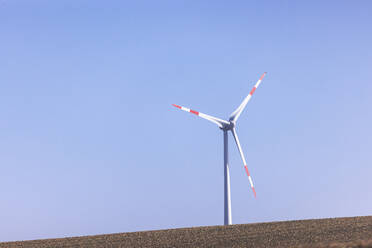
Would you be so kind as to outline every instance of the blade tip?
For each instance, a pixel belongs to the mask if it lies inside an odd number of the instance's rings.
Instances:
[[[260,78],[261,81],[267,73],[268,72],[264,72]]]

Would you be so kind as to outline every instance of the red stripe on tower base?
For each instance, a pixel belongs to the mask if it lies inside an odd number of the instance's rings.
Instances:
[[[199,112],[192,110],[189,111],[194,114],[199,115]]]
[[[253,87],[253,88],[249,94],[252,95],[253,95],[254,91],[255,93],[256,87]]]

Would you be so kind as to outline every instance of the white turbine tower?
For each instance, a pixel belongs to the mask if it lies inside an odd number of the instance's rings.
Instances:
[[[218,125],[223,132],[224,142],[224,225],[232,225],[231,208],[230,185],[230,179],[228,159],[228,131],[231,131],[235,140],[237,146],[244,165],[244,168],[248,176],[249,181],[255,197],[256,197],[256,193],[246,162],[235,128],[237,120],[255,91],[258,87],[266,74],[266,72],[262,74],[262,75],[248,95],[243,101],[240,105],[231,115],[228,121],[224,120],[205,114],[174,104],[171,105],[185,111],[192,113],[210,121]]]

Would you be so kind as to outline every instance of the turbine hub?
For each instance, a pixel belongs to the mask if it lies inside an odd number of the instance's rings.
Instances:
[[[229,121],[229,124],[224,124],[222,128],[220,129],[224,130],[229,131],[227,130],[232,130],[235,126],[235,122],[231,121]]]

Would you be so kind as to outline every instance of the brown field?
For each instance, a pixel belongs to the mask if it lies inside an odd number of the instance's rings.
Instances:
[[[213,226],[138,232],[66,238],[0,243],[0,248],[27,247],[33,248],[40,247],[64,247],[68,248],[77,247],[105,247],[109,248],[130,247],[334,247],[367,247],[372,248],[372,216],[366,216],[364,217],[336,218],[292,221],[236,225],[228,226]]]

